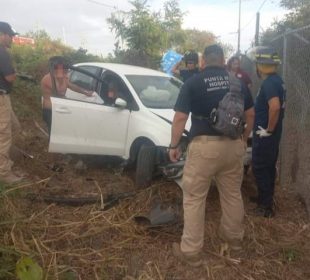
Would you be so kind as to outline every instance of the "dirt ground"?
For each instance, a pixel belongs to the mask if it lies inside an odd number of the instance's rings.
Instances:
[[[2,186],[0,199],[0,279],[15,279],[15,264],[23,256],[29,256],[43,268],[45,279],[109,279],[113,280],[176,279],[245,279],[249,280],[272,279],[286,280],[301,279],[310,279],[310,232],[309,221],[305,206],[294,191],[277,186],[276,197],[277,215],[272,220],[246,215],[245,219],[246,229],[243,251],[236,255],[229,252],[221,253],[221,244],[216,233],[221,213],[216,188],[212,188],[207,199],[204,254],[205,262],[202,268],[192,268],[177,261],[171,254],[171,244],[175,241],[179,241],[182,233],[182,193],[176,184],[161,178],[155,180],[152,186],[143,190],[137,190],[133,183],[133,171],[123,171],[120,165],[121,160],[110,157],[81,157],[69,155],[49,154],[47,150],[47,138],[32,121],[22,122],[23,134],[17,140],[17,147],[34,158],[14,150],[15,167],[28,173],[28,181],[14,186]],[[137,223],[134,217],[147,212],[159,201],[164,207],[174,206],[178,218],[177,223],[160,227],[151,228]],[[43,200],[50,197],[55,198],[100,198],[97,202],[79,206],[69,206]],[[251,174],[245,177],[242,189],[247,213],[256,205],[249,202],[249,196],[255,194],[255,188]],[[104,203],[108,198],[124,192],[136,192],[103,212]]]

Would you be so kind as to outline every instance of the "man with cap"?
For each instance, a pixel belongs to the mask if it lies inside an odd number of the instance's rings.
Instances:
[[[273,198],[275,186],[276,167],[282,130],[282,121],[284,116],[285,98],[286,91],[284,83],[280,76],[276,73],[280,60],[278,55],[274,49],[267,47],[258,47],[255,56],[256,67],[258,76],[262,79],[262,83],[255,101],[255,117],[252,150],[252,170],[256,180],[258,195],[255,200],[258,204],[256,209],[254,210],[254,214],[268,218],[274,216],[273,202]]]
[[[14,125],[16,126],[17,119],[13,111],[11,106],[10,95],[9,96],[13,83],[16,78],[16,73],[14,68],[12,64],[12,60],[10,55],[7,49],[11,47],[13,35],[14,36],[17,34],[8,23],[4,22],[0,22],[0,181],[4,182],[9,184],[18,182],[22,180],[22,178],[13,173],[12,168],[13,163],[11,160],[9,155],[12,142],[12,128]]]
[[[180,260],[192,266],[200,266],[202,262],[201,253],[204,241],[205,208],[206,200],[212,178],[215,179],[220,197],[222,215],[218,233],[220,238],[229,244],[231,250],[242,250],[241,244],[244,233],[243,221],[244,217],[244,208],[241,193],[241,186],[243,175],[243,157],[245,153],[246,140],[253,127],[254,113],[252,97],[247,87],[243,85],[240,92],[244,97],[244,107],[246,127],[240,138],[234,140],[221,134],[213,128],[209,118],[213,109],[218,107],[219,103],[230,89],[230,81],[228,72],[224,69],[224,56],[223,49],[218,45],[212,45],[205,48],[202,60],[203,71],[185,82],[182,87],[175,106],[175,113],[172,126],[172,135],[169,150],[170,161],[176,162],[180,158],[179,144],[190,112],[192,125],[190,131],[191,141],[188,148],[182,184],[184,216],[184,225],[181,243],[173,243],[172,253]],[[200,119],[195,116],[202,116]]]

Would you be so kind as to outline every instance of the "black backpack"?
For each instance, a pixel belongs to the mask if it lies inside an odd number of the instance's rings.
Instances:
[[[210,121],[211,125],[215,130],[224,135],[232,139],[236,139],[240,137],[244,130],[245,119],[244,114],[244,96],[241,90],[241,83],[239,79],[232,75],[231,74],[229,78],[230,82],[230,90],[223,98],[219,103],[218,107],[213,109],[210,115]]]

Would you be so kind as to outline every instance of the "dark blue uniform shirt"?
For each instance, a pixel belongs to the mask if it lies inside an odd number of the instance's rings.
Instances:
[[[198,119],[192,116],[191,120],[192,124],[190,132],[190,136],[193,137],[200,135],[220,136],[221,134],[212,128],[208,119],[212,110],[218,107],[219,102],[223,99],[224,96],[229,90],[230,85],[228,72],[222,67],[214,66],[210,66],[186,81],[182,87],[175,106],[174,110],[187,114],[191,113],[197,116],[201,116],[205,119]],[[245,111],[253,107],[253,100],[249,88],[242,84],[242,93],[245,97],[244,102],[244,107]]]
[[[12,86],[12,84],[5,80],[5,76],[7,76],[15,73],[15,71],[12,64],[12,60],[10,55],[4,46],[0,46],[0,89],[5,90],[8,92],[9,92]]]
[[[277,74],[272,74],[267,77],[262,83],[255,101],[255,114],[254,131],[258,130],[258,125],[266,129],[268,126],[268,116],[269,108],[268,101],[274,97],[278,97],[281,105],[281,109],[278,123],[277,124],[273,133],[275,135],[281,135],[282,129],[282,120],[284,116],[285,98],[286,93],[284,83],[280,76]]]
[[[199,73],[199,69],[197,68],[191,70],[185,69],[181,69],[180,72],[180,76],[183,82],[184,82],[193,76]]]

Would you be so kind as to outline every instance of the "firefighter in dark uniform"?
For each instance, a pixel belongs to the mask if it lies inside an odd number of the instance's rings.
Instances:
[[[258,195],[256,201],[258,205],[254,212],[257,216],[270,217],[274,216],[273,200],[275,185],[276,167],[282,130],[282,121],[284,116],[285,96],[285,88],[284,83],[280,76],[276,73],[280,60],[278,54],[272,48],[264,47],[260,47],[256,52],[255,59],[258,76],[262,79],[262,83],[255,101],[255,117],[253,137],[252,156],[252,166],[254,175],[256,180]]]
[[[190,130],[191,138],[191,143],[189,144],[182,182],[184,217],[184,228],[181,243],[173,243],[173,254],[179,259],[193,266],[198,266],[202,264],[201,253],[204,241],[205,208],[206,198],[210,187],[211,179],[215,178],[220,195],[222,214],[219,230],[220,238],[225,240],[232,250],[240,250],[244,232],[243,220],[244,216],[244,208],[241,193],[241,186],[243,174],[243,157],[245,153],[245,144],[241,138],[234,139],[224,136],[213,128],[209,121],[209,117],[212,111],[229,91],[230,87],[229,75],[224,66],[224,56],[223,49],[217,45],[212,45],[205,48],[202,61],[205,70],[186,81],[181,89],[175,108],[175,113],[172,126],[171,143],[169,149],[169,157],[172,162],[176,162],[180,157],[179,145],[189,114],[192,113],[192,125]],[[252,130],[254,118],[253,100],[247,87],[243,86],[241,92],[244,96],[244,106],[245,118],[247,125],[243,135],[245,141]],[[195,117],[202,116],[202,118]]]

